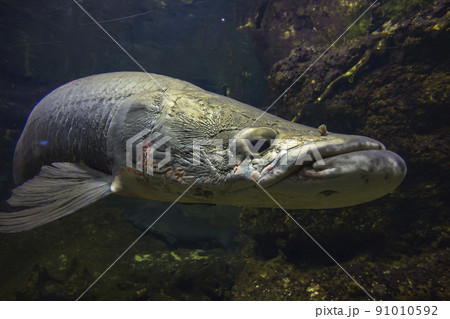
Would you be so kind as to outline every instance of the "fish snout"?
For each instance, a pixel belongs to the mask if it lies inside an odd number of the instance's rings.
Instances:
[[[310,166],[305,167],[301,172],[305,176],[313,178],[335,178],[344,175],[354,178],[358,175],[367,182],[371,180],[376,180],[386,188],[394,189],[401,183],[405,176],[407,170],[405,161],[400,156],[393,152],[386,150],[386,147],[380,142],[374,139],[362,136],[350,135],[336,135],[336,137],[323,146],[318,146],[319,153],[322,158],[316,161]]]
[[[304,175],[313,178],[329,178],[352,174],[351,175],[359,174],[361,178],[369,182],[371,177],[377,179],[381,179],[392,184],[394,189],[398,186],[404,178],[407,170],[405,161],[398,154],[385,150],[365,150],[361,151],[357,151],[324,158],[322,163],[316,161],[313,165],[302,170]]]
[[[286,177],[269,186],[272,193],[278,197],[280,203],[286,208],[332,208],[350,206],[374,200],[391,192],[399,186],[405,177],[407,169],[405,162],[399,155],[387,150],[384,145],[376,140],[362,136],[331,134],[327,138],[313,143],[313,147],[297,148],[298,152],[296,165],[297,169],[291,170]]]

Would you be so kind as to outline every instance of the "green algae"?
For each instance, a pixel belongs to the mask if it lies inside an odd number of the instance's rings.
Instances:
[[[383,3],[383,4],[380,8],[384,13],[388,17],[395,20],[399,19],[406,14],[413,12],[419,12],[427,8],[434,3],[434,0],[390,0],[392,1],[387,1]]]
[[[366,13],[360,17],[361,14],[365,11],[366,7],[366,3],[362,3],[355,6],[355,9],[352,10],[348,18],[348,25],[354,24],[349,30],[346,36],[346,38],[351,40],[356,39],[363,35],[367,34],[370,23],[371,17],[370,13]],[[359,18],[359,19],[355,24],[354,22]]]

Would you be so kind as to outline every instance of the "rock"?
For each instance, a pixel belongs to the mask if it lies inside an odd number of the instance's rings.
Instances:
[[[421,1],[407,2],[394,1],[378,5],[368,13],[370,24],[361,24],[313,65],[270,111],[285,118],[316,127],[325,123],[328,131],[369,136],[381,141],[390,149],[404,157],[408,166],[408,174],[402,185],[390,195],[370,203],[343,209],[291,211],[292,216],[378,300],[448,299],[448,294],[441,287],[449,284],[448,278],[439,278],[440,268],[448,261],[449,227],[447,191],[450,187],[450,146],[448,102],[450,81],[448,65],[449,17],[447,1]],[[280,210],[243,210],[241,214],[241,229],[252,239],[243,250],[244,270],[233,290],[236,299],[365,300],[369,298]],[[318,16],[328,14],[336,33],[357,10],[344,12],[342,8],[323,7],[318,10],[307,4],[295,9],[294,1],[277,1],[266,6],[259,30],[254,22],[242,29],[259,45],[260,55],[270,69],[269,84],[271,95],[266,105],[270,104],[310,66],[336,37],[319,26]],[[300,27],[298,20],[295,36],[283,38],[283,30],[288,30],[294,16],[309,18],[319,35],[315,40],[311,38],[312,30],[305,24]],[[258,2],[253,11],[248,7],[241,14],[253,22],[250,13],[258,10],[264,2]],[[426,274],[416,266],[419,260],[432,267]],[[367,5],[364,1],[355,1],[358,10]],[[287,276],[290,290],[283,287]],[[276,50],[278,43],[283,43],[283,49]],[[294,39],[302,39],[302,44],[296,44]],[[270,274],[263,278],[258,273]],[[258,269],[253,274],[249,269]]]

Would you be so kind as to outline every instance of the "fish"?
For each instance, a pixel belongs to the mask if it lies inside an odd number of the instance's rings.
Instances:
[[[63,85],[45,96],[33,109],[28,118],[14,153],[13,168],[14,181],[17,186],[8,201],[13,212],[0,212],[0,232],[6,233],[26,231],[50,222],[74,212],[112,194],[169,202],[226,205],[242,207],[282,207],[286,209],[321,209],[351,206],[367,202],[386,195],[398,187],[404,178],[407,170],[405,162],[399,155],[387,150],[382,143],[368,137],[328,132],[324,126],[319,129],[291,122],[225,96],[209,92],[187,82],[166,76],[142,72],[113,72],[80,78]]]

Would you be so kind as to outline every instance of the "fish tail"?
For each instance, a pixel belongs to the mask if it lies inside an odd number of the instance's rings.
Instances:
[[[43,166],[39,174],[13,190],[12,196],[8,201],[9,205],[15,207],[23,207],[23,209],[15,212],[0,212],[0,233],[11,233],[29,230],[67,215],[76,211],[93,203],[101,198],[111,194],[110,186],[112,182],[112,176],[90,168],[82,164],[62,162],[54,163],[50,166]]]

